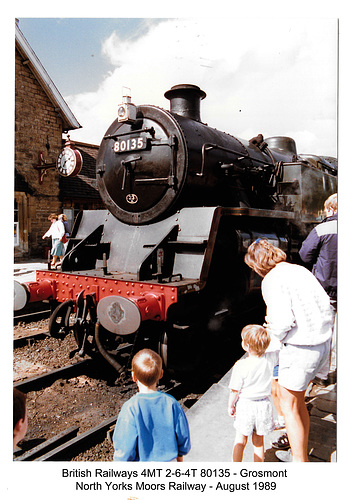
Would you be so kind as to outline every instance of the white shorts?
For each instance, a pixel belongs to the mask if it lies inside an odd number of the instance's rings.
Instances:
[[[279,376],[278,381],[280,385],[287,389],[295,391],[302,391],[306,390],[310,382],[314,377],[324,375],[320,371],[324,366],[326,360],[329,356],[330,352],[330,339],[322,344],[311,346],[304,346],[288,344],[283,344],[279,356]]]
[[[236,408],[234,426],[242,435],[247,436],[251,435],[254,431],[258,435],[266,435],[274,430],[273,410],[271,401],[269,397],[258,400],[253,400],[242,398],[240,397],[236,404]]]

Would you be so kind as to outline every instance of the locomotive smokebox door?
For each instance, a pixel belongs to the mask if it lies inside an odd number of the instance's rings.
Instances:
[[[137,122],[133,124],[116,119],[106,133],[100,147],[97,159],[97,181],[100,194],[104,203],[114,216],[123,222],[134,225],[145,224],[158,219],[174,205],[182,190],[187,174],[187,149],[184,143],[184,137],[177,122],[169,112],[152,106],[137,106]]]

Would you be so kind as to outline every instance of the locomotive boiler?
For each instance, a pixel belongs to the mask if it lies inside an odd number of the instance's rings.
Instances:
[[[148,346],[159,352],[167,370],[179,372],[192,370],[215,352],[214,347],[230,336],[235,337],[240,347],[240,337],[234,326],[236,320],[260,300],[260,279],[244,263],[243,257],[250,243],[262,236],[284,250],[292,262],[296,261],[301,242],[313,225],[320,221],[325,199],[337,190],[337,168],[335,159],[308,155],[298,155],[294,140],[287,137],[264,138],[261,134],[249,140],[242,140],[210,127],[201,121],[200,104],[206,93],[195,85],[176,85],[164,94],[170,102],[170,111],[151,105],[135,106],[128,95],[117,109],[117,117],[101,140],[96,167],[97,185],[106,210],[83,210],[76,219],[61,270],[37,271],[36,281],[17,286],[29,301],[49,300],[55,308],[50,320],[51,335],[64,333],[73,328],[80,354],[101,355],[119,371],[123,364],[122,359],[126,346]]]

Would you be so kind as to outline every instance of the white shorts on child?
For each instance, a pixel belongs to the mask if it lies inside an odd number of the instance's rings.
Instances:
[[[254,432],[258,435],[266,435],[273,431],[275,426],[274,424],[272,403],[269,397],[257,400],[253,400],[242,398],[240,397],[236,404],[236,409],[234,425],[235,429],[245,436],[249,436]]]

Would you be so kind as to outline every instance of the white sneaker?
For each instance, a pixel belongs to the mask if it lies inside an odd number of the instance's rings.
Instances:
[[[292,462],[293,460],[292,453],[291,449],[290,449],[286,451],[284,450],[280,450],[275,453],[276,456],[280,461],[285,462]]]

